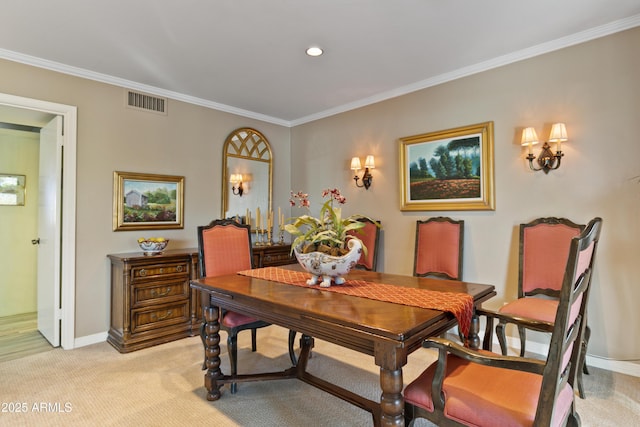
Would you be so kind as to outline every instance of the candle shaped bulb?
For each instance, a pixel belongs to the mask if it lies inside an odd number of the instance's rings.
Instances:
[[[528,146],[528,152],[531,156],[532,152],[532,146],[538,143],[538,138],[535,129],[532,127],[528,127],[523,130],[522,134],[521,145],[524,146]]]
[[[556,142],[556,152],[561,152],[561,143],[568,140],[565,123],[556,123],[552,125],[549,141],[552,142]]]

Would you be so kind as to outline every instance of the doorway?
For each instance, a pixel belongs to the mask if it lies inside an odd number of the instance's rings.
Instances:
[[[14,96],[0,93],[0,121],[10,122],[16,120],[15,117],[29,117],[34,118],[40,115],[59,116],[64,124],[64,132],[61,138],[62,151],[59,172],[60,179],[64,182],[64,192],[60,191],[61,216],[57,224],[59,239],[59,261],[55,263],[59,270],[59,307],[53,307],[60,326],[60,344],[63,349],[73,349],[75,345],[75,249],[76,175],[76,134],[77,112],[76,107],[39,100]]]

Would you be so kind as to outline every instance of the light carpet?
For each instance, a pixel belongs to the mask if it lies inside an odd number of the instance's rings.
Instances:
[[[127,354],[120,354],[106,342],[68,351],[59,349],[10,361],[0,363],[0,393],[1,399],[0,426],[171,426],[211,425],[218,426],[367,426],[373,425],[371,414],[297,380],[282,380],[239,384],[237,394],[231,395],[227,386],[223,387],[223,397],[215,402],[206,401],[202,370],[203,352],[200,337],[193,337]],[[611,426],[634,425],[640,417],[640,379],[593,368],[592,374],[585,376],[586,400],[576,399],[583,426]],[[316,339],[316,344],[307,369],[312,373],[376,401],[380,394],[377,368],[372,358]],[[250,352],[250,333],[239,334],[239,372],[260,372],[287,369],[290,364],[287,352],[287,331],[275,325],[258,331],[258,353]],[[403,371],[405,384],[417,376],[435,357],[433,350],[421,349],[410,356],[410,361]],[[226,345],[221,345],[222,370],[228,372]],[[431,426],[425,420],[418,420],[414,426]]]

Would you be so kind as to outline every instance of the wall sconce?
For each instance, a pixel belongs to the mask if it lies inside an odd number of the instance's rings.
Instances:
[[[232,193],[235,195],[239,195],[240,197],[243,195],[244,189],[243,190],[242,175],[240,174],[231,174],[230,178],[230,182],[233,184],[232,187]]]
[[[369,170],[375,168],[375,163],[373,155],[367,155],[365,162],[365,170],[362,177],[362,181],[363,185],[359,185],[358,182],[360,178],[357,174],[360,169],[362,169],[359,157],[353,157],[351,161],[351,169],[355,171],[354,179],[357,187],[363,187],[368,190],[371,185],[372,181],[372,176]]]
[[[531,127],[523,129],[521,144],[523,146],[528,146],[529,153],[527,157],[531,169],[535,171],[544,171],[546,175],[550,170],[554,170],[559,168],[561,163],[561,157],[564,155],[561,150],[561,143],[568,140],[566,128],[564,123],[556,123],[552,125],[549,141],[543,144],[542,150],[537,158],[538,168],[534,166],[533,161],[536,157],[532,154],[532,146],[539,142],[535,129]],[[555,154],[551,151],[549,142],[556,142],[556,150]]]

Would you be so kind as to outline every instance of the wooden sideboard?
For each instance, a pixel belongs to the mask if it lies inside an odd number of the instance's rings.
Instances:
[[[283,265],[295,263],[297,262],[295,255],[291,254],[290,255],[291,247],[290,243],[285,245],[255,246],[252,247],[254,268],[258,268]]]
[[[190,288],[190,281],[198,277],[198,249],[165,250],[161,255],[146,256],[141,252],[114,254],[107,255],[111,261],[111,324],[107,341],[122,353],[126,353],[159,344],[198,334],[201,321],[200,293]]]

